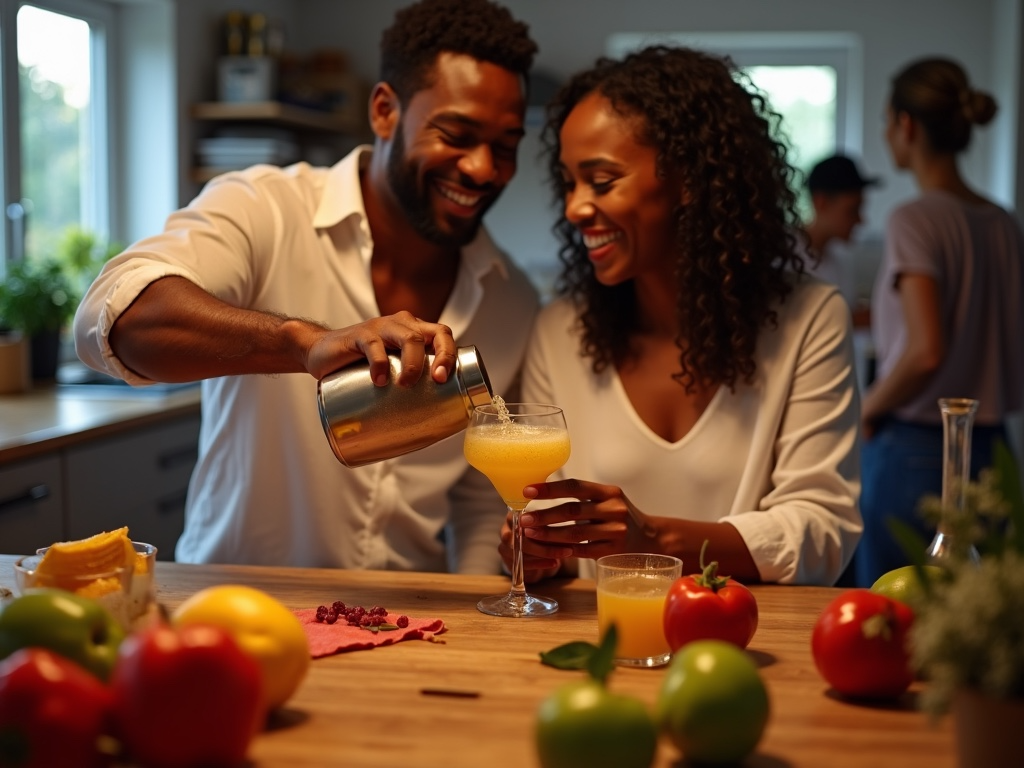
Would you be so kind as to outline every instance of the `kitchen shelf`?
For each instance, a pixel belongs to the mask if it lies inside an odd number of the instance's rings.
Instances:
[[[343,133],[352,132],[357,129],[346,116],[297,106],[275,101],[264,101],[260,102],[205,102],[194,104],[192,108],[192,117],[198,120],[259,122],[298,129]]]
[[[238,102],[224,102],[214,101],[193,104],[189,113],[194,120],[210,123],[259,125],[290,129],[296,134],[300,145],[307,148],[310,143],[338,145],[337,158],[342,157],[355,144],[368,140],[368,127],[360,123],[360,117],[351,111],[345,112],[331,112],[302,107],[278,101]],[[192,182],[201,185],[221,174],[238,167],[227,168],[204,166],[193,166],[188,174]]]

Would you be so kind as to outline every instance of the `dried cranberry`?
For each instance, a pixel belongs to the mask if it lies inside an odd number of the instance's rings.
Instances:
[[[409,624],[409,617],[405,615],[401,615],[396,619],[395,624],[400,628],[406,628]]]

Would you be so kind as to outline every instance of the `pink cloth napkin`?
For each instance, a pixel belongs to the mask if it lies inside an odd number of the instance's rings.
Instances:
[[[444,633],[446,629],[443,620],[437,618],[419,619],[411,617],[407,627],[395,630],[386,630],[375,632],[346,624],[343,618],[334,624],[316,621],[316,608],[308,608],[293,611],[300,621],[306,634],[312,658],[318,658],[338,653],[359,650],[366,650],[407,640],[417,639],[433,641],[435,636]],[[387,615],[387,622],[394,624],[399,614],[391,613]]]

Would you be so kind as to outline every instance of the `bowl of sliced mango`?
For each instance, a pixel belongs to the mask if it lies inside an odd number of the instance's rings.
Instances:
[[[15,564],[15,586],[19,593],[31,588],[58,588],[98,600],[128,629],[147,615],[155,600],[154,568],[157,551],[155,546],[129,539],[127,526],[79,540],[55,543],[37,550],[36,554],[19,559]]]

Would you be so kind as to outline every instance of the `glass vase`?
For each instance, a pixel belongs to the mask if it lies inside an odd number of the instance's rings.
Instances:
[[[942,398],[938,402],[943,422],[942,513],[936,533],[926,552],[928,562],[938,565],[948,564],[955,560],[980,563],[979,553],[970,539],[970,532],[973,522],[967,518],[965,507],[965,490],[970,478],[970,464],[972,432],[978,400],[965,398]]]

